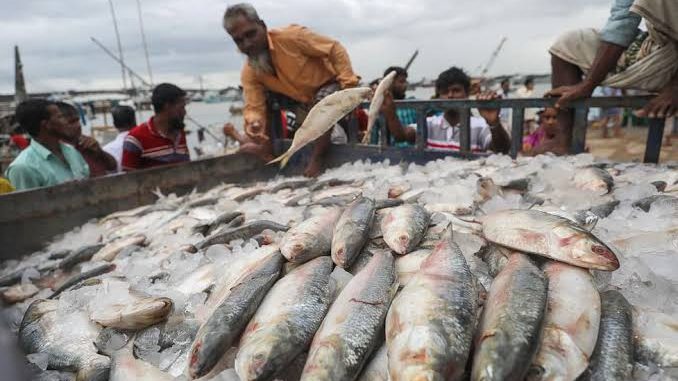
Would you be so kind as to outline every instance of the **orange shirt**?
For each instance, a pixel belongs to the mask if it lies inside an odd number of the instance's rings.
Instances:
[[[305,27],[297,25],[291,25],[285,28],[268,30],[269,49],[275,71],[275,75],[255,71],[246,61],[241,73],[241,80],[244,92],[244,116],[246,124],[257,121],[263,125],[266,124],[266,100],[265,89],[282,94],[303,103],[310,103],[321,86],[334,81],[338,82],[342,89],[357,86],[359,79],[352,70],[350,59],[346,50],[338,41],[315,33]]]

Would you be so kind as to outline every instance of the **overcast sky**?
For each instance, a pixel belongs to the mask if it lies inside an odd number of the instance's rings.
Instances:
[[[348,50],[356,72],[368,81],[377,77],[390,65],[403,65],[416,48],[421,52],[410,71],[410,79],[431,78],[452,65],[461,66],[473,74],[486,63],[503,35],[509,38],[489,74],[526,73],[544,73],[549,71],[548,47],[561,31],[582,27],[601,27],[606,20],[611,0],[455,0],[449,1],[417,0],[346,0],[340,1],[284,0],[252,1],[270,28],[296,23],[340,40]],[[0,6],[0,46],[4,53],[0,55],[0,93],[12,93],[14,89],[13,45],[20,47],[28,91],[60,91],[72,89],[122,88],[119,66],[90,41],[90,35],[117,52],[114,32],[107,0],[28,0],[18,1],[2,0]],[[174,82],[184,87],[198,87],[198,75],[203,76],[206,87],[216,87],[238,84],[243,58],[222,28],[221,19],[226,6],[233,3],[216,0],[141,0],[154,80]],[[129,65],[143,76],[147,76],[137,16],[136,0],[114,0],[120,29],[125,59]]]

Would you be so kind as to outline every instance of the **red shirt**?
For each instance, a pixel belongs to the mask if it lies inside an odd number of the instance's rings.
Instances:
[[[185,132],[182,130],[174,140],[164,136],[154,127],[153,117],[147,121],[137,126],[130,130],[123,144],[122,167],[124,171],[149,168],[164,165],[190,161]]]

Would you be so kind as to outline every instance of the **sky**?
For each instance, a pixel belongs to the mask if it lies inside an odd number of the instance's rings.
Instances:
[[[602,27],[609,13],[611,0],[436,0],[284,0],[251,1],[269,28],[281,27],[293,23],[303,25],[340,41],[348,50],[355,71],[367,81],[378,78],[388,66],[405,64],[415,49],[421,52],[410,70],[410,80],[433,77],[450,66],[460,66],[472,74],[479,74],[502,38],[507,37],[507,42],[489,71],[490,75],[521,73],[547,73],[550,69],[548,47],[564,31],[586,27]],[[121,89],[122,85],[120,66],[90,40],[92,36],[117,53],[117,47],[108,0],[28,0],[18,1],[2,0],[0,6],[0,93],[14,93],[14,44],[20,47],[28,92],[50,92],[92,89]],[[221,20],[226,6],[235,3],[216,0],[140,0],[149,50],[154,83],[173,82],[186,88],[198,88],[200,76],[206,88],[219,88],[239,84],[239,72],[244,59],[222,27]],[[113,0],[120,31],[124,57],[129,67],[148,79],[139,25],[136,0]]]

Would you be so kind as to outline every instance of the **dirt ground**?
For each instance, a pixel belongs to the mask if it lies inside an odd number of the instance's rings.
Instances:
[[[587,132],[586,143],[591,153],[596,157],[609,159],[622,162],[637,161],[642,161],[644,155],[648,129],[639,127],[623,128],[623,137],[611,137],[604,139],[601,138],[601,130],[595,127],[590,127]],[[661,150],[660,163],[666,163],[671,161],[678,162],[678,136],[674,135],[671,140],[672,146],[663,145]],[[609,134],[612,135],[611,129]]]

